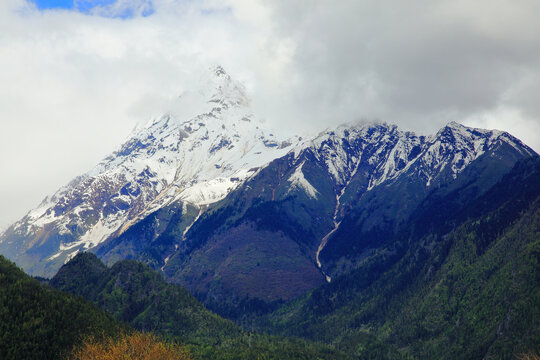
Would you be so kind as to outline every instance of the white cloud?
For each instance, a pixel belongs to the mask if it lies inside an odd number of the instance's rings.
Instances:
[[[167,109],[168,100],[191,86],[201,72],[211,64],[220,63],[235,77],[243,81],[254,96],[254,107],[270,122],[298,131],[308,128],[314,130],[361,118],[377,118],[425,133],[432,132],[452,119],[472,125],[508,130],[536,149],[540,150],[539,130],[540,106],[536,96],[540,91],[540,24],[534,16],[540,12],[539,1],[483,0],[478,1],[416,0],[401,3],[371,0],[334,2],[319,0],[305,2],[246,0],[154,0],[120,1],[92,9],[90,15],[64,10],[39,11],[25,0],[3,0],[0,5],[0,160],[4,174],[0,184],[0,225],[15,220],[44,197],[75,176],[86,171],[117,146],[136,123]],[[115,17],[128,11],[135,16],[129,19]]]

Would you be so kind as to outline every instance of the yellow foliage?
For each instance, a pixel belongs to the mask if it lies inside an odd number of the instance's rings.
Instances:
[[[92,337],[83,342],[83,344],[75,348],[69,358],[71,360],[187,360],[191,358],[187,352],[175,344],[168,344],[156,338],[154,334],[139,333],[123,334],[118,338],[112,339],[98,340]]]
[[[536,353],[531,353],[527,354],[522,354],[519,356],[519,360],[540,360],[540,355],[539,355]]]

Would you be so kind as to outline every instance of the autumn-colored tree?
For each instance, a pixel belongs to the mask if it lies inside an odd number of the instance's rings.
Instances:
[[[187,360],[191,359],[187,351],[174,344],[166,343],[160,340],[153,334],[135,332],[130,334],[125,334],[117,338],[112,338],[100,339],[91,337],[84,341],[81,345],[76,347],[69,358],[71,360]]]
[[[538,353],[534,352],[533,353],[523,354],[522,353],[519,357],[520,360],[540,360],[540,356]]]

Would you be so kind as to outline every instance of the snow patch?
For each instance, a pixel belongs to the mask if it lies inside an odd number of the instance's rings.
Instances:
[[[66,259],[64,263],[65,264],[67,263],[72,259],[79,253],[80,249],[78,249],[73,252],[67,255]]]
[[[308,196],[314,199],[317,199],[319,193],[307,180],[304,176],[302,169],[305,161],[301,163],[301,165],[297,167],[294,173],[290,176],[288,180],[292,188],[296,188],[304,190]]]

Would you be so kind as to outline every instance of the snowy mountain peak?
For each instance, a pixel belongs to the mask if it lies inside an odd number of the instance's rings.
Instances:
[[[226,72],[222,66],[218,65],[210,68],[207,74],[204,75],[200,82],[200,84],[206,88],[199,91],[207,97],[206,101],[218,107],[227,109],[231,107],[242,107],[249,106],[250,101],[243,84],[231,78],[231,76]]]
[[[208,69],[216,75],[214,76],[220,77],[224,77],[228,79],[230,79],[230,77],[221,65],[215,65],[209,68],[211,69]]]
[[[285,155],[297,140],[285,141],[266,131],[251,110],[248,97],[242,84],[234,80],[220,67],[216,67],[202,77],[195,90],[186,92],[179,97],[174,111],[151,120],[142,128],[136,129],[119,148],[90,171],[63,187],[10,229],[20,236],[31,239],[25,246],[30,247],[44,234],[43,229],[57,233],[60,240],[51,248],[55,251],[47,256],[50,261],[67,261],[78,251],[94,247],[112,235],[121,233],[138,221],[154,211],[174,202],[181,202],[197,208],[202,208],[223,198],[258,169],[274,159]]]
[[[192,86],[178,95],[169,106],[170,108],[166,114],[151,119],[142,127],[136,128],[131,137],[138,136],[138,133],[148,132],[148,129],[163,126],[171,127],[172,126],[181,127],[182,124],[190,120],[197,120],[198,122],[219,121],[230,121],[232,117],[222,115],[230,110],[242,112],[249,115],[251,113],[250,106],[250,100],[243,85],[239,82],[235,80],[220,66],[215,66],[204,72]]]
[[[450,121],[445,127],[447,128],[458,129],[462,129],[467,128],[467,127],[461,124],[454,121]]]

